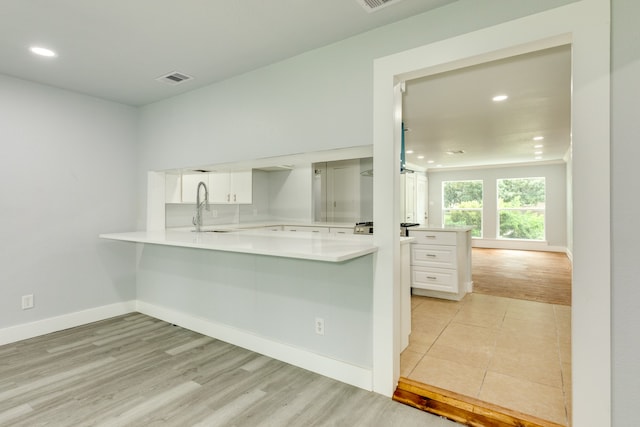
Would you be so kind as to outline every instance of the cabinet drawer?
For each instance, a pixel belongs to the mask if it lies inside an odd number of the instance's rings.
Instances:
[[[301,226],[284,226],[284,231],[297,232],[303,232],[324,233],[329,233],[329,228],[327,227],[323,227]]]
[[[353,227],[346,228],[340,227],[331,227],[330,229],[329,227],[329,232],[335,234],[353,234]]]
[[[456,245],[456,232],[438,231],[425,231],[415,230],[417,231],[410,230],[409,235],[416,238],[415,244],[443,245]]]
[[[416,288],[456,293],[458,289],[457,271],[453,270],[413,266],[411,271],[412,279],[411,286]]]
[[[456,256],[457,252],[455,246],[446,246],[413,244],[411,248],[411,265],[425,266],[454,269],[457,267]]]

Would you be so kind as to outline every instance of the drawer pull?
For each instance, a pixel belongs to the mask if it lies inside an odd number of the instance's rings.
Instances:
[[[427,254],[424,256],[434,258],[438,256],[435,254]]]
[[[437,277],[433,276],[426,276],[427,279],[432,280],[437,280]]]
[[[425,237],[429,239],[434,239],[438,236],[434,235],[426,235]]]

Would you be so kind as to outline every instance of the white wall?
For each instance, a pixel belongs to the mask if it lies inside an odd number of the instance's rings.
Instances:
[[[570,3],[572,0],[541,0],[534,2],[515,2],[508,0],[462,0],[453,4],[369,32],[179,96],[142,107],[140,126],[140,159],[138,173],[140,199],[138,228],[143,229],[145,225],[147,171],[223,163],[297,153],[372,144],[373,80],[373,60],[379,57],[560,5]]]
[[[483,239],[490,240],[497,240],[497,180],[508,178],[545,177],[546,197],[546,203],[545,228],[547,244],[555,249],[563,249],[567,247],[566,173],[565,164],[541,165],[532,165],[512,167],[496,167],[447,171],[430,170],[428,174],[429,184],[429,217],[432,224],[442,225],[442,181],[471,180],[483,180]],[[479,239],[474,239],[475,244],[480,244]],[[488,240],[483,246],[492,244]]]
[[[640,14],[640,2],[633,0],[612,0],[613,31],[612,36],[612,216],[611,222],[613,243],[612,260],[613,366],[613,426],[629,426],[638,424],[637,407],[640,397],[640,341],[637,334],[640,329],[640,312],[638,306],[640,299],[640,252],[638,244],[640,240],[640,229],[637,225],[640,211],[640,193],[637,188],[640,181],[640,169],[637,162],[640,157],[640,145],[637,140],[640,133],[640,121],[637,116],[640,109],[640,85],[638,79],[640,75],[640,28],[637,21]]]
[[[0,157],[0,249],[0,329],[92,308],[135,299],[135,248],[122,245],[113,245],[98,239],[99,233],[132,229],[135,225],[136,211],[135,179],[136,151],[135,146],[137,111],[133,108],[0,75],[0,139],[3,151]],[[21,295],[34,294],[35,308],[28,310],[21,310]]]
[[[268,189],[269,209],[270,219],[281,220],[304,221],[309,222],[313,220],[312,187],[313,171],[310,163],[306,165],[296,165],[294,169],[288,170],[269,172],[268,175],[269,185]]]
[[[140,257],[138,276],[138,300],[144,303],[168,309],[246,333],[370,370],[372,362],[372,334],[371,329],[372,305],[370,288],[373,256],[365,256],[341,263],[325,262],[256,255],[150,245],[145,245]],[[325,320],[325,336],[315,334],[314,326],[316,316]]]

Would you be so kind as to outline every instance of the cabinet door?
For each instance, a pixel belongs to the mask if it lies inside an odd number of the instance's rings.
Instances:
[[[229,172],[213,172],[209,174],[209,197],[210,203],[219,204],[231,203],[230,184]]]
[[[416,175],[412,173],[405,173],[405,213],[404,222],[416,222]]]
[[[208,175],[210,174],[202,173],[198,174],[182,174],[182,203],[196,203],[197,197],[197,190],[199,182],[203,182],[207,183],[209,178]],[[204,191],[201,192],[201,197],[204,198]]]
[[[428,181],[426,176],[422,175],[417,175],[416,180],[416,215],[415,222],[422,224],[428,224]]]
[[[230,173],[230,202],[240,204],[252,204],[252,170],[246,170],[244,171],[235,171]]]

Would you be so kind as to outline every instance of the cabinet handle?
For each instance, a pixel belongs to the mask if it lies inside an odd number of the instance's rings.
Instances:
[[[437,277],[433,276],[426,276],[427,279],[432,280],[437,280]]]
[[[230,195],[228,192],[227,197],[227,202],[230,202]]]
[[[234,194],[233,198],[235,203],[237,201],[237,197],[236,196],[238,195]]]
[[[432,235],[426,235],[425,237],[429,239],[434,239],[438,236]]]
[[[433,254],[426,254],[426,257],[429,257],[434,258],[438,256],[434,254]]]

